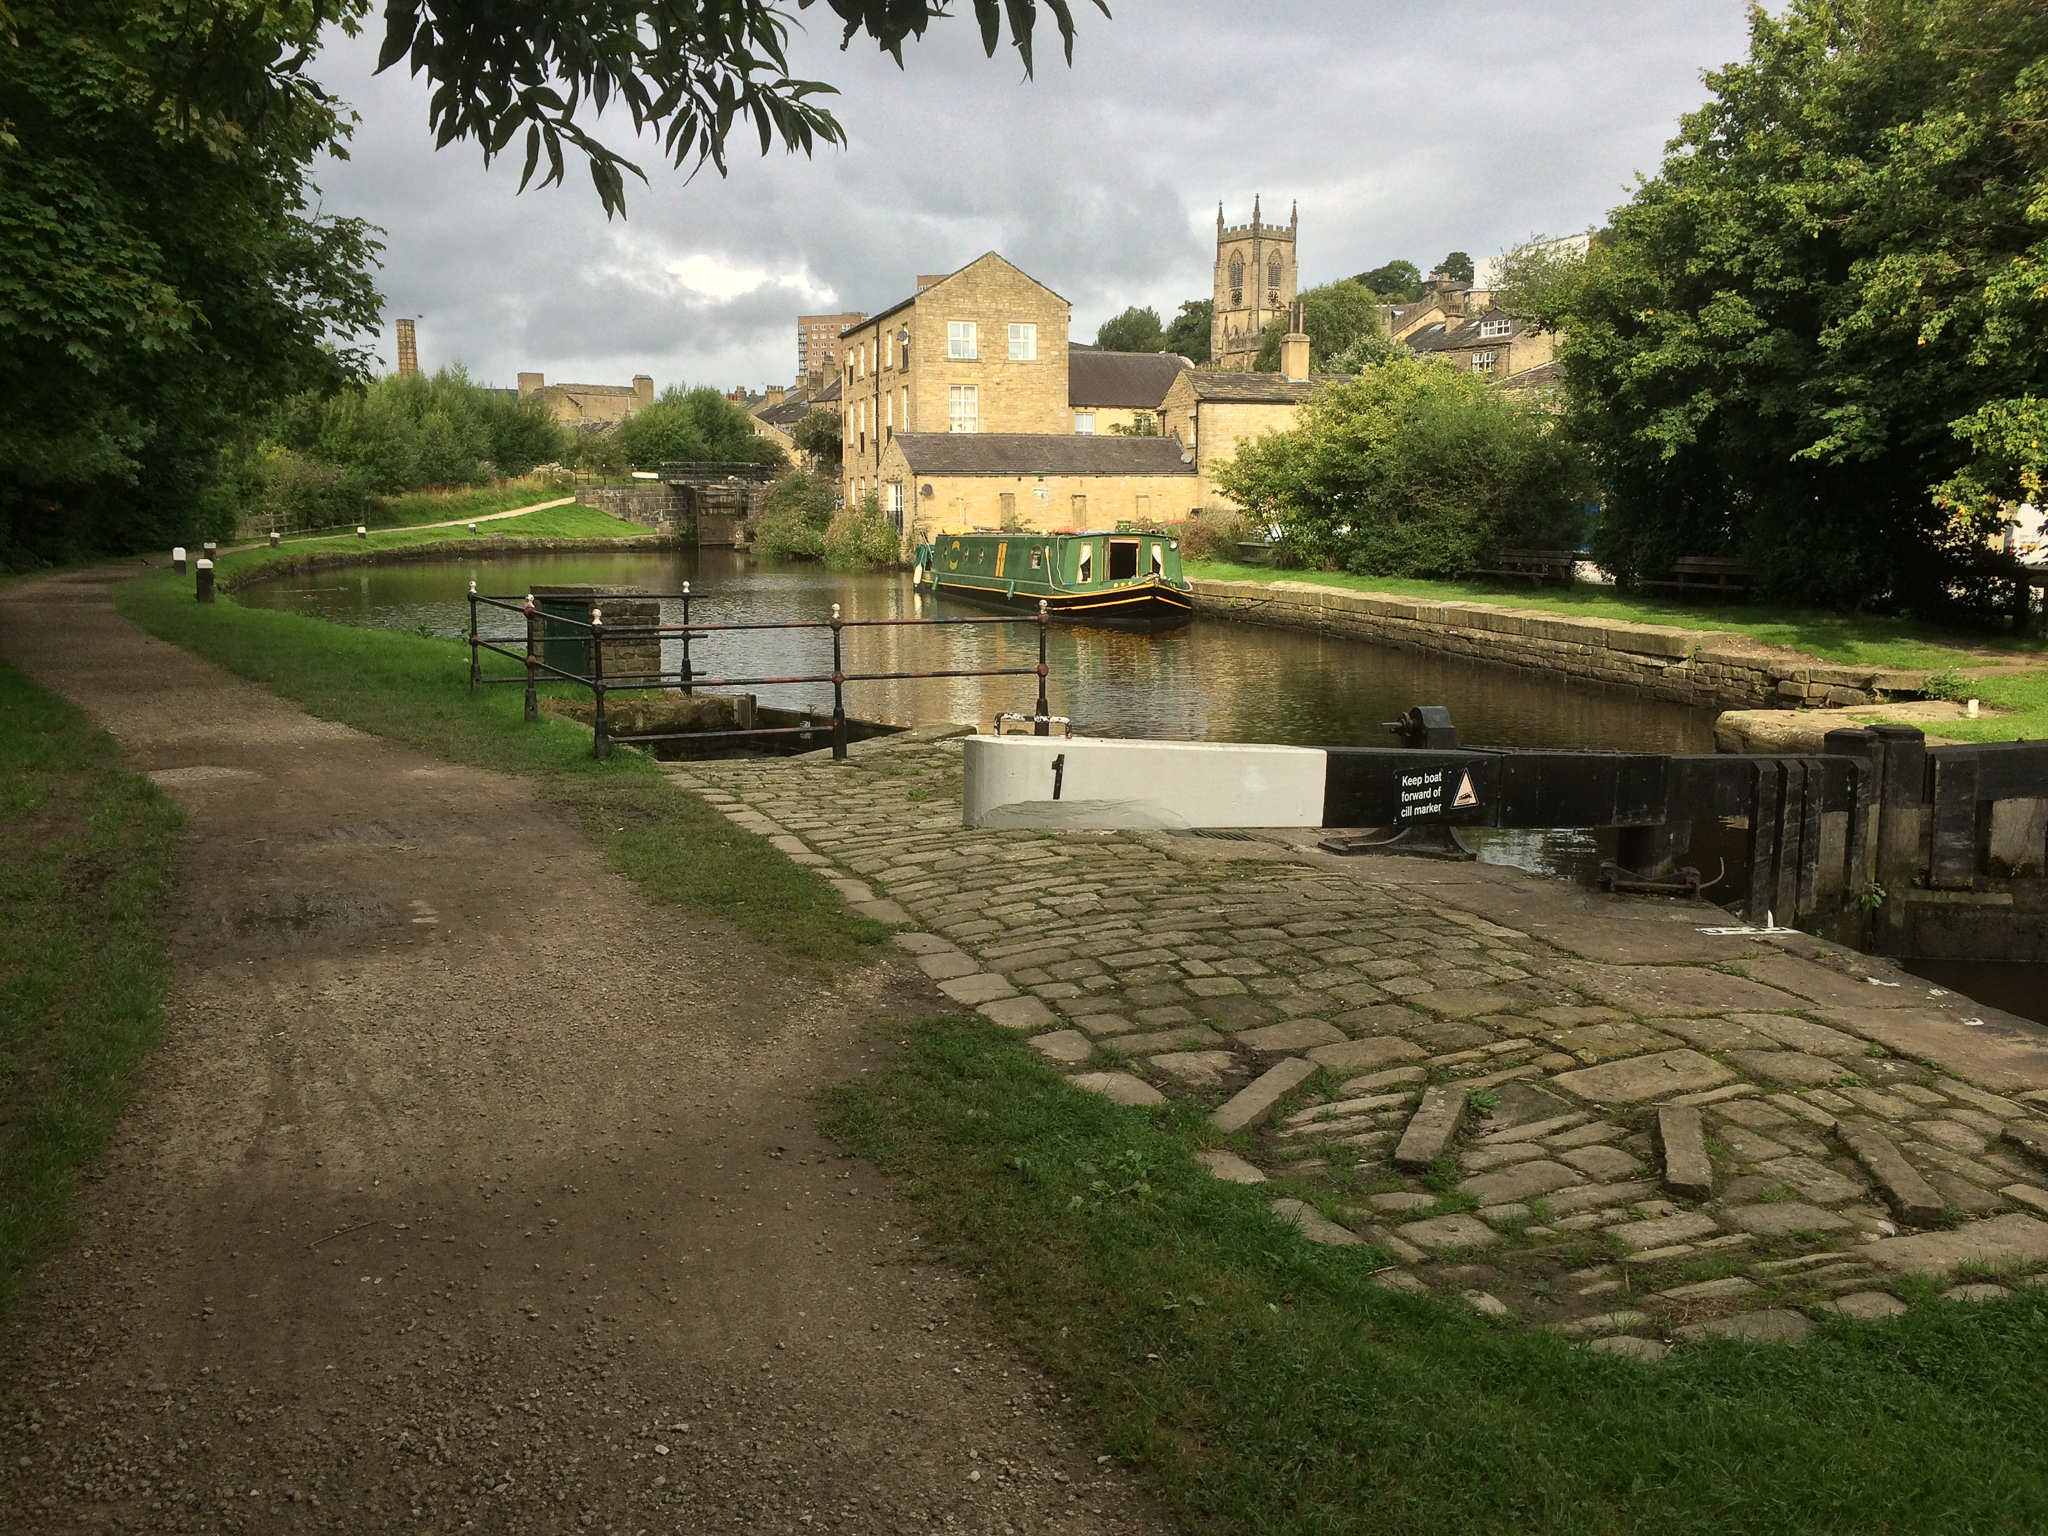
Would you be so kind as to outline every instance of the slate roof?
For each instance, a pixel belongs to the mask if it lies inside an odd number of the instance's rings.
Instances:
[[[1457,322],[1442,322],[1421,328],[1400,342],[1418,354],[1466,349],[1510,340],[1526,334],[1525,324],[1495,309],[1490,309],[1481,315]],[[1487,320],[1509,322],[1511,329],[1504,335],[1480,336],[1480,323]]]
[[[1097,407],[1157,410],[1175,379],[1193,364],[1177,354],[1106,351],[1069,345],[1069,402],[1073,408]]]
[[[1304,380],[1290,380],[1277,373],[1196,369],[1188,374],[1197,400],[1224,403],[1299,403],[1324,384],[1346,381],[1350,376],[1339,374],[1312,375]]]
[[[814,395],[801,390],[793,392],[777,405],[752,412],[756,420],[780,428],[794,426],[813,410],[835,406],[840,398],[841,381],[836,372]]]
[[[991,433],[897,433],[892,440],[916,476],[983,477],[1119,475],[1196,476],[1194,464],[1183,461],[1184,448],[1177,437],[1127,437],[1111,435]]]

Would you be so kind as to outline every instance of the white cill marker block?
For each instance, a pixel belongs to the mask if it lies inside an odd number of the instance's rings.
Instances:
[[[1021,736],[975,736],[964,741],[963,825],[970,827],[1099,830],[1166,828],[1318,827],[1323,821],[1328,755],[1320,749],[1268,745]]]

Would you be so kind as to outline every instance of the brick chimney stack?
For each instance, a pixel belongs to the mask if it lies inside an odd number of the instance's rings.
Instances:
[[[1281,374],[1290,381],[1306,379],[1309,373],[1310,339],[1305,332],[1304,306],[1299,300],[1289,306],[1288,315],[1289,331],[1283,336],[1281,348]]]
[[[415,323],[412,318],[401,318],[396,321],[398,371],[399,377],[409,377],[419,374],[416,340]]]

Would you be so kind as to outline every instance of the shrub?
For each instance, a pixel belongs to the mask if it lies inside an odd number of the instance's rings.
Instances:
[[[783,475],[771,490],[755,534],[755,547],[761,554],[774,558],[816,560],[825,556],[825,533],[833,521],[834,499],[831,485],[824,478],[799,471]]]
[[[1235,560],[1238,555],[1236,545],[1255,536],[1251,524],[1242,514],[1232,510],[1212,509],[1201,516],[1175,526],[1174,531],[1180,544],[1183,561]]]
[[[287,449],[270,447],[256,453],[254,484],[249,488],[246,512],[261,527],[291,532],[359,523],[369,518],[370,498],[350,483],[341,469],[327,462]]]
[[[872,491],[857,503],[845,506],[832,518],[823,538],[824,555],[827,565],[836,570],[876,569],[899,564],[901,557],[901,539],[897,529],[881,508],[879,499]]]

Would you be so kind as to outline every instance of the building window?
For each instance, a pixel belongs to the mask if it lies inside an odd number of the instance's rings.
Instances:
[[[1080,545],[1077,566],[1077,584],[1087,584],[1093,580],[1093,553],[1094,547],[1091,542]]]
[[[895,397],[893,393],[885,398],[885,425],[893,427],[894,423],[894,417]]]
[[[1074,413],[1074,430],[1076,434],[1085,435],[1092,435],[1095,431],[1095,413],[1091,411]]]
[[[1009,324],[1008,329],[1008,356],[1010,361],[1034,361],[1037,357],[1035,324]]]
[[[904,418],[902,424],[908,431],[910,424],[910,404],[908,387],[904,386],[901,391],[901,414]]]
[[[910,367],[910,339],[907,326],[897,332],[897,352],[899,368],[906,370]]]
[[[1472,371],[1488,372],[1493,371],[1498,361],[1498,354],[1493,350],[1474,353],[1472,357]]]
[[[1512,333],[1512,321],[1506,317],[1482,319],[1479,325],[1479,334],[1482,338],[1505,337]]]
[[[1233,290],[1242,289],[1244,277],[1244,265],[1241,258],[1233,257],[1229,270],[1230,285]]]
[[[882,367],[886,369],[893,366],[893,336],[885,335],[882,340],[883,351],[882,360]]]
[[[970,385],[964,386],[948,386],[948,417],[949,433],[972,433],[978,431],[978,387]]]
[[[886,510],[890,516],[893,526],[900,532],[903,526],[904,492],[902,481],[892,481],[887,483]]]
[[[948,358],[956,360],[974,360],[978,358],[976,322],[948,321]]]

